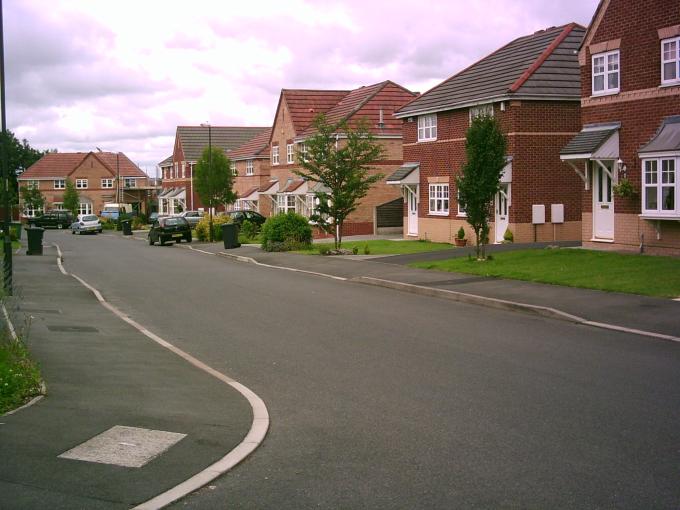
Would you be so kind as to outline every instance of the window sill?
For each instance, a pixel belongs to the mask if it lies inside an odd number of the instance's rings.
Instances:
[[[467,218],[467,214],[459,213],[456,216],[456,217],[461,218]]]
[[[677,81],[659,84],[659,88],[663,88],[676,87],[680,86],[680,80],[677,80]]]
[[[614,240],[612,239],[595,238],[591,238],[590,241],[590,242],[609,243],[614,243]]]
[[[676,214],[671,215],[651,214],[648,213],[644,214],[640,214],[639,217],[644,220],[659,221],[659,220],[676,221],[680,221],[680,215]]]
[[[448,217],[450,213],[446,212],[428,212],[428,216],[444,217]]]
[[[620,93],[620,89],[616,89],[618,90],[605,92],[593,93],[591,94],[591,98],[605,97],[619,94]]]
[[[434,138],[430,139],[419,139],[418,138],[417,143],[431,142],[435,142],[437,139],[437,138]]]

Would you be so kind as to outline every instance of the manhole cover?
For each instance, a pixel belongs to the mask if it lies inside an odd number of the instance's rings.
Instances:
[[[99,332],[96,328],[88,326],[81,326],[59,325],[47,325],[48,330],[56,332]]]
[[[141,467],[167,450],[186,436],[186,434],[123,426],[115,426],[101,434],[58,456],[61,458],[137,468]]]

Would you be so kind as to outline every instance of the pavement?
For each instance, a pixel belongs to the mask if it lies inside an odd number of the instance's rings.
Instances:
[[[406,291],[437,296],[437,291],[449,291],[438,294],[451,298],[457,293],[551,309],[587,322],[599,323],[672,337],[680,337],[680,302],[669,299],[569,287],[473,275],[426,270],[408,267],[411,262],[439,260],[455,257],[466,256],[475,249],[471,247],[416,254],[375,257],[348,256],[338,257],[326,257],[283,252],[268,253],[253,245],[247,245],[234,249],[225,250],[221,243],[209,244],[192,244],[191,249],[205,251],[231,257],[240,257],[245,261],[250,258],[258,263],[361,281],[365,283],[380,284]],[[557,243],[512,244],[488,246],[488,252],[492,253],[529,248],[545,248],[550,245],[565,248],[577,247],[579,243],[561,242]],[[407,285],[388,285],[392,283]]]
[[[240,393],[158,345],[100,305],[93,294],[73,278],[62,274],[56,266],[56,248],[45,247],[45,256],[16,255],[15,260],[15,294],[6,304],[16,327],[28,329],[27,342],[47,384],[47,394],[41,401],[14,414],[0,417],[0,506],[3,510],[35,508],[66,509],[124,509],[143,502],[183,482],[234,449],[249,431],[252,420],[251,406]],[[121,431],[125,434],[113,438],[113,444],[94,445],[85,452],[86,461],[59,456],[103,433]],[[142,429],[180,434],[180,440],[161,453],[154,452],[159,439],[152,434],[133,434]],[[119,462],[112,453],[121,453],[123,458],[142,454],[158,455],[141,467],[127,467],[101,462]]]

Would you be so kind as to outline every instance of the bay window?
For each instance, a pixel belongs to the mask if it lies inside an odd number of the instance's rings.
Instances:
[[[643,215],[650,215],[676,217],[680,216],[680,208],[677,201],[680,161],[680,157],[661,157],[663,158],[647,159],[643,160],[643,169],[642,186],[643,190],[642,203],[642,209]]]

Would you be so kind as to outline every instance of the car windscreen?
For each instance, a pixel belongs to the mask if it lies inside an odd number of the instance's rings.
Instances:
[[[81,217],[81,221],[86,222],[93,221],[97,221],[98,219],[99,218],[95,215],[85,215]]]
[[[182,218],[166,218],[163,223],[164,226],[166,226],[183,225],[186,221]]]

